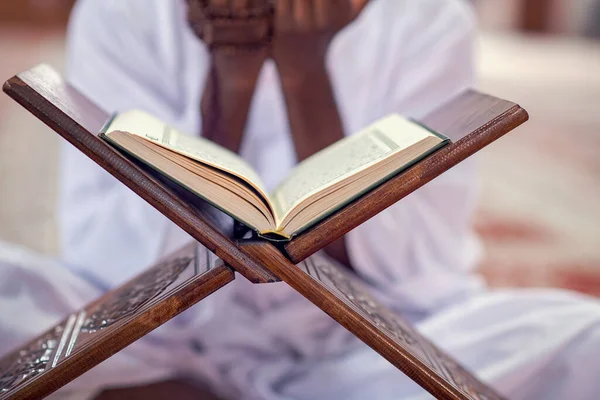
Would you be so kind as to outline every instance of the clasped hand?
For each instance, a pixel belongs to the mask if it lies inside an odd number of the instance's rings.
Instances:
[[[330,43],[334,36],[358,16],[369,0],[188,0],[189,9],[188,14],[189,21],[196,34],[214,51],[226,51],[230,53],[267,49],[267,54],[275,60],[279,67],[293,65],[297,66],[323,58]]]

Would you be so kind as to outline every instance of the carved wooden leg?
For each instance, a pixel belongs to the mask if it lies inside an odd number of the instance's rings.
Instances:
[[[287,259],[273,246],[264,242],[247,242],[241,246],[244,251],[266,265],[284,281],[317,306],[385,358],[410,378],[438,399],[461,400],[502,400],[501,396],[492,389],[481,382],[472,374],[419,333],[407,322],[369,295],[369,291],[361,281],[342,268],[319,257],[310,257],[296,266]]]
[[[106,294],[82,309],[69,315],[57,325],[20,348],[13,351],[0,360],[0,399],[32,399],[41,398],[50,394],[143,336],[233,280],[234,272],[203,247],[194,243],[171,255],[120,287]]]

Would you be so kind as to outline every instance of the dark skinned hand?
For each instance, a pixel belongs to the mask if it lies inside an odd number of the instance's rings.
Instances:
[[[275,12],[273,34],[270,53],[276,64],[280,75],[293,142],[298,160],[302,160],[343,138],[344,133],[331,82],[326,68],[325,57],[330,44],[337,34],[356,19],[367,4],[369,0],[275,0]],[[352,268],[343,237],[326,246],[325,252],[350,269]]]
[[[287,73],[294,69],[310,68],[316,63],[321,63],[324,59],[328,47],[335,35],[354,20],[361,12],[369,0],[275,0],[274,30],[271,47],[271,54],[280,69]]]
[[[210,49],[221,49],[226,48],[233,51],[244,47],[253,48],[263,47],[267,45],[270,39],[272,24],[272,7],[269,0],[188,0],[188,22],[198,37],[204,41]]]
[[[269,0],[188,0],[188,18],[190,25],[198,37],[207,45],[211,52],[210,68],[201,102],[202,124],[203,136],[235,152],[239,151],[250,105],[260,70],[268,54],[268,46],[272,24],[272,8]]]

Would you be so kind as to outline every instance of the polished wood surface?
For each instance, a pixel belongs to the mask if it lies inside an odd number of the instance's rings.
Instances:
[[[275,247],[265,241],[244,243],[241,248],[263,262],[285,282],[333,318],[426,390],[438,399],[484,400],[498,400],[503,398],[485,385],[455,361],[421,335],[409,324],[370,295],[369,291],[361,281],[345,269],[320,257],[308,258],[297,266],[293,266]]]
[[[65,82],[59,74],[49,66],[42,64],[7,80],[2,89],[10,96],[60,135],[127,186],[237,271],[254,283],[274,282],[278,280],[275,276],[241,252],[230,238],[232,232],[227,232],[215,218],[210,218],[210,212],[204,212],[200,200],[196,200],[195,204],[181,194],[181,191],[172,187],[164,180],[130,160],[97,136],[109,115]]]
[[[233,280],[235,274],[224,263],[202,246],[194,243],[165,258],[127,283],[109,292],[84,308],[72,313],[54,327],[20,348],[13,351],[0,360],[0,399],[34,399],[46,396],[95,366]]]
[[[294,239],[284,247],[288,256],[294,263],[298,263],[406,196],[523,123],[529,118],[527,112],[516,104],[473,91],[467,91],[431,113],[423,119],[422,123],[438,132],[455,139],[451,144],[446,146],[405,171],[372,190]]]
[[[410,326],[373,301],[359,282],[338,269],[323,268],[307,263],[294,266],[333,241],[519,125],[527,119],[527,113],[516,104],[474,92],[466,92],[431,114],[423,122],[443,134],[460,139],[360,198],[279,249],[271,243],[237,239],[214,218],[216,210],[200,200],[127,158],[96,136],[108,115],[65,83],[53,69],[42,65],[18,75],[5,83],[3,90],[41,120],[161,212],[251,282],[262,283],[284,280],[435,396],[446,399],[498,399],[498,395],[417,334]],[[89,364],[82,363],[70,368],[70,379],[84,372]],[[45,382],[52,391],[64,383],[57,380]],[[368,310],[364,307],[366,303],[355,303],[356,296],[376,306]],[[329,270],[331,278],[321,279],[316,273],[325,273]],[[111,355],[89,351],[92,357]],[[155,317],[165,318],[165,310]],[[230,272],[226,279],[233,279]],[[45,374],[35,381],[41,381]]]
[[[3,90],[53,129],[147,201],[201,243],[253,282],[267,282],[278,281],[277,277],[242,253],[231,239],[233,233],[225,231],[207,216],[203,202],[180,188],[175,188],[168,182],[137,163],[132,161],[97,137],[97,133],[109,116],[64,82],[60,76],[50,67],[41,65],[10,79],[4,86]],[[505,134],[514,129],[528,119],[528,113],[516,104],[473,91],[468,91],[453,99],[424,118],[423,123],[433,129],[455,139],[453,143],[436,152],[406,171],[394,177],[330,216],[285,245],[285,252],[292,262],[298,263],[339,238],[351,230]]]

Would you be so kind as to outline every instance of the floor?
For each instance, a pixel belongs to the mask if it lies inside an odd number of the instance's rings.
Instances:
[[[481,34],[478,46],[478,61],[481,90],[518,102],[531,113],[530,122],[480,153],[482,201],[474,223],[485,244],[486,256],[480,268],[493,286],[548,286],[565,287],[600,296],[600,156],[600,74],[593,75],[591,71],[600,71],[600,44],[570,39],[525,38],[518,36]],[[46,254],[57,255],[58,243],[53,216],[56,182],[58,137],[5,96],[0,94],[0,240],[16,243]],[[5,79],[22,70],[43,61],[63,69],[64,39],[61,31],[8,30],[0,28],[0,79]]]
[[[0,98],[0,240],[16,243],[47,254],[58,254],[58,243],[53,216],[56,190],[57,157],[59,137],[2,92]],[[64,33],[59,30],[8,29],[0,27],[0,52],[2,59],[0,63],[0,81],[4,81],[15,74],[41,62],[47,62],[62,71],[64,63]]]
[[[567,287],[600,296],[600,156],[600,75],[591,72],[600,70],[600,43],[566,39],[523,38],[516,36],[481,35],[478,62],[483,90],[518,102],[529,111],[531,119],[528,123],[482,152],[482,200],[476,222],[476,227],[484,239],[487,253],[481,268],[493,284],[503,286],[548,286]]]

